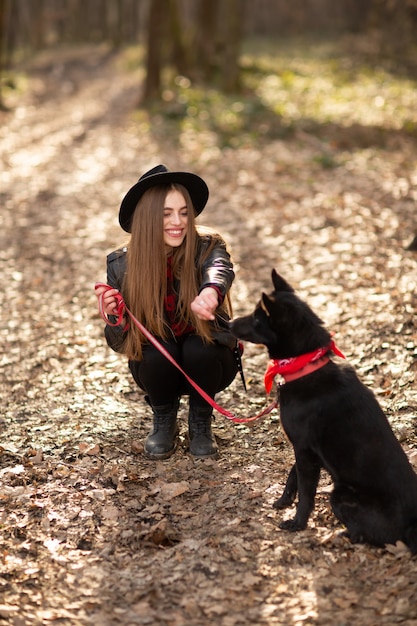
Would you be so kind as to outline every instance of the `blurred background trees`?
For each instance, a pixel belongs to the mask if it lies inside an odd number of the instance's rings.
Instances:
[[[367,33],[374,54],[389,57],[400,66],[414,68],[417,25],[417,0],[293,0],[162,0],[0,0],[0,70],[4,82],[6,73],[18,62],[43,49],[73,44],[106,42],[115,49],[130,45],[140,45],[144,47],[146,77],[141,97],[146,101],[161,97],[161,74],[166,67],[172,67],[176,73],[194,82],[214,85],[226,92],[238,91],[241,83],[239,61],[242,40],[247,37],[281,37],[306,33]]]

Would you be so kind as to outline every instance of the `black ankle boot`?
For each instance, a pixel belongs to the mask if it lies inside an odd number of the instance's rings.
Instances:
[[[175,451],[177,446],[179,431],[177,421],[177,415],[179,404],[179,400],[174,400],[176,402],[161,406],[152,406],[153,414],[153,428],[145,440],[144,449],[144,453],[147,458],[155,460],[169,458]]]
[[[189,420],[189,450],[192,455],[198,458],[218,457],[218,449],[216,441],[211,429],[212,413],[212,408],[190,407]]]

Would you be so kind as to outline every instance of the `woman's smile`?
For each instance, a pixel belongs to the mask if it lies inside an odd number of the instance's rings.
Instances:
[[[168,236],[175,237],[181,237],[183,233],[183,229],[166,229],[165,233],[166,232]]]

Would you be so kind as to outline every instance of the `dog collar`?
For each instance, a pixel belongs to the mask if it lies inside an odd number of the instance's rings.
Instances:
[[[274,359],[269,361],[264,378],[265,391],[269,394],[271,390],[274,378],[279,373],[287,383],[296,379],[311,373],[324,366],[330,359],[326,356],[330,351],[342,358],[346,358],[332,340],[328,346],[317,349],[314,351],[299,356],[283,359]]]

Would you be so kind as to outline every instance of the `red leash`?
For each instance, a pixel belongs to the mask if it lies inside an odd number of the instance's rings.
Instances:
[[[236,423],[246,423],[251,422],[272,412],[273,409],[277,407],[277,402],[275,401],[258,414],[252,417],[246,418],[239,418],[229,411],[223,408],[219,405],[194,381],[188,375],[175,360],[171,355],[158,341],[135,317],[127,307],[120,292],[115,295],[117,302],[116,310],[117,320],[113,324],[107,317],[104,311],[103,301],[104,291],[98,298],[99,313],[103,320],[110,326],[118,326],[122,321],[125,314],[129,316],[130,320],[134,323],[143,334],[160,352],[166,358],[181,372],[186,379],[211,406],[224,416]],[[95,289],[105,287],[106,291],[114,288],[104,283],[95,283]]]

